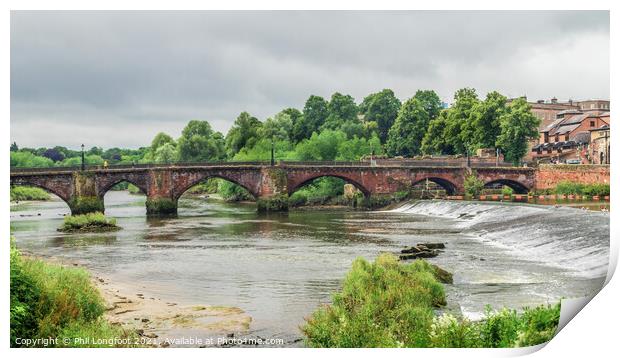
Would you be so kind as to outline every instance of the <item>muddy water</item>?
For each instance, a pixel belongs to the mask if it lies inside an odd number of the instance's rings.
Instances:
[[[447,285],[449,309],[473,318],[480,317],[486,305],[516,308],[554,302],[563,297],[585,296],[600,289],[606,273],[609,247],[609,213],[520,204],[423,201],[386,212],[303,211],[266,215],[256,214],[254,205],[234,205],[198,198],[183,198],[180,203],[179,216],[173,219],[149,219],[145,218],[144,197],[131,195],[126,192],[110,192],[105,196],[106,214],[116,218],[123,230],[112,233],[90,234],[68,234],[56,232],[69,208],[61,201],[13,205],[11,209],[11,226],[18,247],[34,254],[65,259],[81,263],[98,275],[127,286],[134,286],[146,294],[187,305],[218,305],[239,307],[253,318],[247,335],[283,339],[289,345],[300,337],[299,325],[319,304],[327,302],[356,257],[375,258],[382,250],[395,252],[403,247],[421,242],[445,242],[446,251],[431,261],[454,273],[454,285]]]

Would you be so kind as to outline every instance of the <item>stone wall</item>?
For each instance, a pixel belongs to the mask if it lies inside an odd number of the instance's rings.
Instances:
[[[559,182],[564,181],[578,182],[584,184],[593,184],[597,183],[610,184],[610,167],[607,165],[540,165],[536,173],[536,189],[541,190],[554,188]]]

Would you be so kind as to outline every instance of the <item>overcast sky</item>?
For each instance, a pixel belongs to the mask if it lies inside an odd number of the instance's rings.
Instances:
[[[82,143],[89,147],[138,147],[148,145],[157,132],[163,131],[177,137],[190,119],[208,120],[214,128],[225,134],[241,111],[247,111],[262,120],[287,107],[301,108],[311,93],[328,98],[335,91],[352,95],[359,104],[368,93],[391,87],[402,100],[409,98],[419,89],[434,89],[444,101],[450,103],[455,89],[474,86],[482,97],[490,90],[497,90],[508,96],[527,95],[529,100],[556,98],[561,100],[609,98],[609,16],[607,11],[497,12],[264,12],[13,12],[11,16],[11,140],[22,146],[35,147],[61,145],[76,148]]]

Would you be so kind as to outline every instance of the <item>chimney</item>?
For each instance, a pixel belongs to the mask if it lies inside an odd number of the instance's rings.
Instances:
[[[553,104],[557,104],[558,101],[557,98],[556,99],[555,97],[551,99],[551,103]]]
[[[573,105],[573,101],[574,100],[570,99],[568,100],[568,104],[572,106]]]

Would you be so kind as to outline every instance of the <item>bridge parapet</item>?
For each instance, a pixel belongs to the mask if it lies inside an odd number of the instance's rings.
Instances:
[[[149,165],[113,166],[106,169],[90,167],[85,170],[61,168],[43,168],[11,169],[11,185],[32,185],[41,187],[57,195],[67,202],[74,214],[92,211],[103,211],[103,198],[106,192],[117,183],[124,181],[134,184],[147,195],[147,215],[176,214],[178,200],[185,191],[202,181],[211,178],[222,178],[245,188],[257,199],[259,210],[287,210],[288,196],[306,184],[320,177],[338,177],[355,186],[368,198],[387,196],[409,189],[416,184],[428,180],[441,185],[449,195],[464,194],[464,178],[472,171],[487,184],[509,185],[519,192],[525,192],[540,187],[542,180],[549,186],[551,176],[579,180],[585,178],[591,181],[604,182],[609,180],[609,168],[589,168],[574,166],[564,169],[558,166],[550,168],[545,167],[537,168],[477,166],[469,168],[451,165],[437,166],[419,165],[415,166],[373,165],[366,161],[354,162],[280,162],[274,166],[261,162],[225,163],[192,163],[188,165],[182,163]]]

